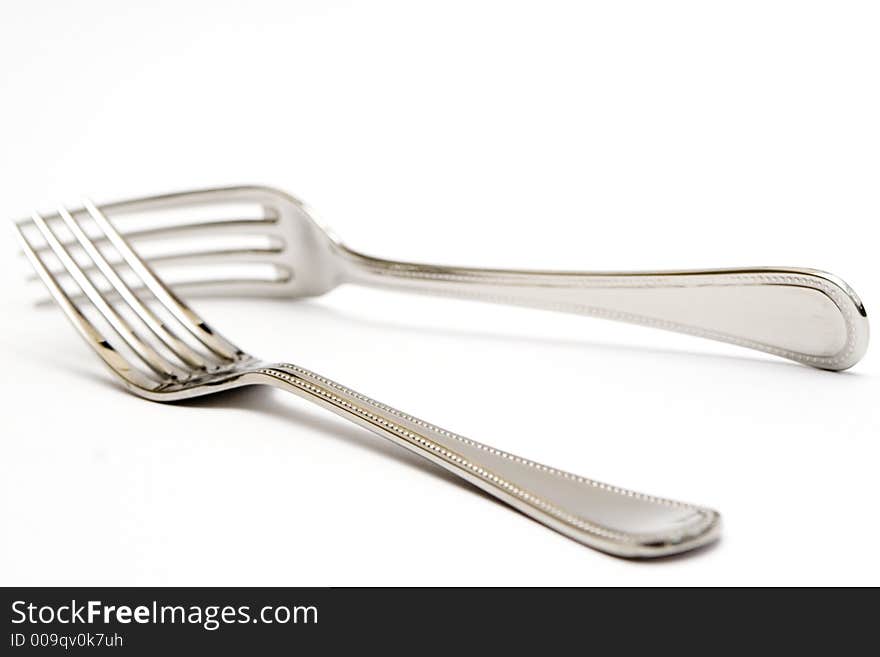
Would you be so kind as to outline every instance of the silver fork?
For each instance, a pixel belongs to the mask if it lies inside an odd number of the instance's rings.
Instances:
[[[248,385],[263,384],[286,390],[332,411],[432,461],[551,528],[596,549],[624,557],[656,557],[690,550],[713,540],[719,532],[719,513],[709,509],[641,494],[597,482],[524,459],[455,434],[366,397],[331,380],[290,363],[268,363],[244,352],[207,324],[162,282],[97,207],[86,201],[84,214],[60,210],[53,221],[34,213],[32,220],[46,244],[36,244],[36,235],[16,224],[23,250],[50,293],[83,338],[130,392],[149,400],[169,402]],[[45,261],[46,249],[52,252],[80,292],[77,296],[64,289]],[[96,242],[83,227],[86,217],[91,217],[105,240],[117,253],[120,264],[112,264]],[[95,268],[74,259],[58,228],[64,225]],[[104,336],[113,333],[125,343],[127,355]],[[94,283],[98,271],[106,280],[113,297]],[[133,272],[137,285],[130,284],[122,273],[121,262]],[[133,287],[143,287],[140,296]]]
[[[173,265],[186,270],[179,280],[168,279],[176,291],[184,295],[197,294],[294,297],[319,295],[343,283],[372,286],[557,310],[646,325],[740,345],[824,369],[843,370],[858,362],[867,349],[869,332],[866,309],[854,291],[841,279],[820,270],[776,267],[658,272],[553,272],[449,267],[395,261],[371,257],[350,249],[315,221],[303,203],[279,190],[263,187],[233,187],[185,192],[105,204],[100,207],[140,249],[162,243],[184,243],[184,248],[147,258],[161,273]],[[161,211],[184,207],[193,215],[164,226],[150,224],[127,232],[122,225],[126,215]],[[233,215],[205,221],[197,215],[220,203],[233,209],[253,205],[260,211],[249,218]],[[194,248],[222,235],[233,239],[233,244],[222,247]],[[258,274],[226,268],[244,264],[265,266]],[[235,241],[256,235],[268,239],[264,244],[250,245]],[[64,267],[52,269],[63,282]],[[208,265],[224,266],[219,272],[208,269]],[[84,208],[72,212],[84,217]]]

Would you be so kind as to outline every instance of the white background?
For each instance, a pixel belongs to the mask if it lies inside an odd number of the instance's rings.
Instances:
[[[370,254],[452,264],[582,269],[634,269],[769,265],[813,266],[837,273],[857,288],[870,313],[880,301],[876,228],[880,211],[880,16],[876,3],[838,2],[267,2],[8,2],[0,11],[0,216],[12,219],[87,195],[99,201],[194,187],[253,182],[277,185],[303,198],[352,246]],[[365,584],[880,584],[877,463],[880,456],[880,360],[877,348],[848,373],[823,372],[731,346],[586,318],[349,288],[310,301],[208,300],[193,304],[236,342],[266,358],[291,360],[464,435],[601,480],[718,508],[725,522],[722,542],[688,557],[637,564],[599,554],[544,528],[381,439],[293,396],[255,389],[197,405],[158,406],[124,394],[55,309],[31,307],[41,290],[24,282],[25,264],[6,230],[0,239],[3,286],[0,350],[3,421],[0,443],[0,584],[354,585]]]

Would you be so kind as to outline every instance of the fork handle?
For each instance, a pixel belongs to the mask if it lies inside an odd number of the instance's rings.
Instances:
[[[629,557],[655,557],[686,551],[715,540],[719,531],[720,518],[717,512],[709,509],[641,494],[600,483],[527,460],[460,436],[390,407],[298,366],[286,363],[260,366],[251,373],[258,383],[268,383],[314,402],[424,457],[470,482],[542,523],[582,543],[615,555]]]
[[[345,281],[372,286],[555,310],[650,326],[752,348],[823,369],[842,370],[851,367],[862,357],[868,345],[868,323],[865,308],[854,291],[837,277],[819,270],[787,268],[725,269],[697,271],[637,272],[562,272],[501,270],[449,267],[400,262],[374,258],[340,247],[345,267]]]

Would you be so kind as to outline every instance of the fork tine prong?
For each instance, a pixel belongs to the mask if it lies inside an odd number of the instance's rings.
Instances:
[[[146,256],[151,265],[183,267],[196,267],[220,265],[270,266],[280,271],[279,276],[284,278],[283,282],[290,279],[290,273],[289,269],[280,264],[274,257],[281,253],[281,250],[234,248],[183,252],[165,253]],[[114,258],[107,261],[112,267],[123,263]],[[87,265],[82,268],[88,273],[97,267]],[[29,274],[26,280],[36,280],[36,274]],[[99,240],[89,238],[97,248]],[[64,274],[56,270],[50,269],[54,275]]]
[[[155,275],[149,267],[131,248],[126,241],[98,208],[91,201],[85,200],[84,205],[89,213],[102,230],[119,253],[135,273],[140,277],[144,284],[170,313],[206,347],[217,355],[230,360],[238,358],[243,352],[213,330],[166,286]]]
[[[60,208],[58,212],[68,228],[82,247],[91,258],[96,266],[119,295],[148,327],[175,355],[190,366],[198,368],[204,368],[208,365],[203,358],[167,328],[161,320],[146,306],[136,296],[86,234],[71,213],[64,208]]]
[[[281,240],[280,235],[272,228],[279,223],[276,219],[225,219],[208,221],[191,221],[173,225],[130,229],[123,233],[126,239],[133,243],[146,239],[161,241],[179,240],[184,241],[191,240],[195,241],[215,237],[250,235],[265,236]],[[39,256],[48,251],[48,247],[34,245],[33,249]],[[95,236],[92,241],[97,245],[103,245],[108,239],[103,236]],[[275,248],[265,251],[269,253],[283,251],[286,246],[282,244]],[[66,246],[76,244],[75,240],[70,241],[62,239],[61,243]],[[19,224],[26,224],[30,222],[22,220]],[[75,216],[80,213],[72,212]]]
[[[86,295],[96,309],[143,362],[163,377],[185,378],[187,373],[167,360],[151,346],[140,339],[125,320],[114,310],[89,279],[59,240],[53,230],[39,214],[35,213],[31,216],[35,224],[55,254],[73,279]]]
[[[158,384],[137,368],[132,366],[101,334],[95,326],[87,319],[70,299],[38,255],[18,224],[14,226],[24,254],[30,262],[54,299],[78,332],[101,359],[112,371],[128,383],[140,389],[154,389]]]

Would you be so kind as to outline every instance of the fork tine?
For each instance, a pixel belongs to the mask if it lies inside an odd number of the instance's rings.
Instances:
[[[154,334],[158,338],[178,357],[184,362],[193,367],[204,368],[208,365],[205,360],[172,332],[164,324],[153,312],[140,301],[86,234],[75,218],[66,209],[62,208],[58,211],[66,225],[112,287]]]
[[[250,297],[271,298],[288,297],[286,284],[290,279],[290,274],[277,272],[273,277],[218,276],[212,277],[197,276],[179,277],[169,283],[178,294],[196,297]],[[144,300],[154,298],[147,288],[141,284],[133,285],[129,287],[135,295]],[[55,301],[49,295],[35,299],[34,304],[42,307]],[[84,295],[80,291],[69,290],[68,295],[74,303],[79,302]],[[107,300],[114,301],[116,294],[112,289],[102,290]],[[67,277],[66,273],[56,278],[62,286]],[[30,282],[35,283],[40,277],[36,277]]]
[[[163,377],[186,378],[187,373],[171,363],[138,337],[127,322],[112,308],[59,241],[53,230],[38,213],[34,213],[32,217],[37,227],[55,254],[97,310],[143,362]]]
[[[284,252],[280,249],[231,248],[225,249],[206,250],[152,255],[145,256],[151,264],[160,264],[164,266],[223,265],[249,265],[272,264],[278,267],[283,266],[276,256]],[[112,267],[123,264],[124,260],[104,257]],[[97,268],[93,265],[82,265],[83,270],[89,274]],[[50,268],[53,274],[57,276],[65,273],[62,269]],[[27,280],[36,280],[36,274],[29,274]],[[99,241],[85,236],[97,247]]]
[[[224,219],[220,220],[183,222],[175,225],[135,229],[124,232],[124,237],[131,242],[136,242],[143,239],[158,240],[198,240],[207,237],[253,235],[264,235],[280,239],[276,231],[271,229],[278,224],[278,219]],[[94,236],[92,241],[97,245],[102,245],[108,241],[105,236]],[[40,255],[49,251],[48,247],[40,246],[33,246],[34,251]],[[58,240],[65,246],[76,245],[76,240]],[[23,225],[28,222],[24,220],[18,224]],[[283,245],[279,250],[283,250]]]
[[[166,286],[155,276],[149,267],[131,248],[126,241],[97,207],[91,201],[85,200],[84,205],[89,213],[122,257],[164,307],[188,330],[210,350],[219,356],[228,359],[235,359],[243,355],[243,352],[213,330],[197,315],[189,308]]]
[[[110,369],[128,383],[140,389],[154,389],[158,384],[137,368],[131,366],[128,362],[101,334],[97,329],[80,311],[63,290],[37,254],[33,246],[29,243],[20,226],[15,224],[16,233],[24,253],[48,289],[50,293],[72,324],[93,350]]]

